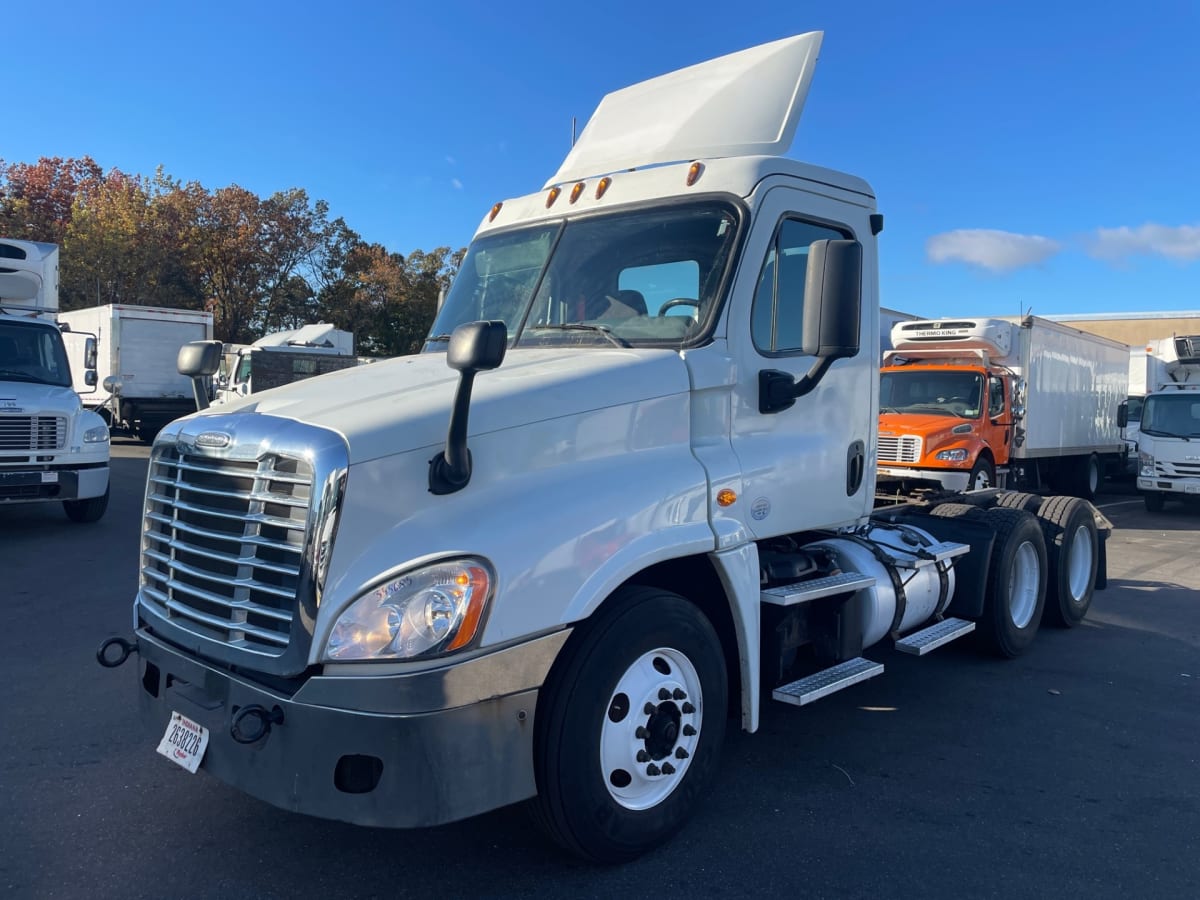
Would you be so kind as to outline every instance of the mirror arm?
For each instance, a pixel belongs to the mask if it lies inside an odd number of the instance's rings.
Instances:
[[[791,407],[797,399],[810,393],[822,379],[836,357],[832,356],[823,356],[816,359],[810,369],[798,381],[789,373],[778,370],[760,370],[759,375],[759,410],[763,415],[782,411]]]
[[[462,489],[470,480],[472,468],[471,456],[467,444],[467,433],[471,395],[475,371],[469,368],[462,371],[452,410],[445,449],[430,460],[429,479],[429,491],[436,495],[452,493]]]

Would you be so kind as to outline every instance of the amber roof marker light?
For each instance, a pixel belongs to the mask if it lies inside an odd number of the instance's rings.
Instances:
[[[692,186],[698,181],[704,170],[704,164],[698,161],[694,161],[690,166],[687,174],[686,181],[687,186]]]
[[[569,197],[569,201],[572,205],[579,199],[585,187],[585,182],[578,182],[573,187]]]
[[[492,208],[489,215],[488,220],[490,222],[494,221],[497,216],[501,210],[504,202],[497,202]]]
[[[601,199],[604,194],[612,183],[612,179],[606,175],[605,177],[601,178],[597,185],[595,196],[597,200]]]
[[[561,192],[561,187],[556,186],[551,188],[547,195],[546,204],[546,208],[550,208],[557,199]]]

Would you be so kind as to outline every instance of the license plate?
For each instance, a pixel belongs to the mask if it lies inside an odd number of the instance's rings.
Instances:
[[[174,711],[167,725],[165,733],[157,748],[157,752],[194,774],[197,770],[208,744],[209,734],[207,728]]]
[[[1192,484],[1185,484],[1184,489],[1185,493],[1190,494],[1200,494],[1200,484],[1190,483]]]
[[[41,479],[42,483],[58,483],[58,473],[53,471],[45,471],[41,473]]]

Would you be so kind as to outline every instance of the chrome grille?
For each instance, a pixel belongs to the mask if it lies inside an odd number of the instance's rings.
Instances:
[[[1173,477],[1182,477],[1186,476],[1195,477],[1200,476],[1200,462],[1173,462],[1161,460],[1156,460],[1156,474],[1160,476]]]
[[[217,458],[184,452],[175,443],[156,446],[149,470],[142,556],[142,603],[180,628],[222,644],[269,655],[281,655],[288,647],[303,571],[313,479],[312,465],[304,459],[271,452],[255,460]]]
[[[877,460],[881,463],[914,463],[919,462],[921,454],[921,437],[909,435],[899,436],[887,436],[879,435],[878,440],[878,451]]]
[[[67,418],[58,416],[2,415],[0,419],[0,451],[60,451],[65,446],[67,427]]]

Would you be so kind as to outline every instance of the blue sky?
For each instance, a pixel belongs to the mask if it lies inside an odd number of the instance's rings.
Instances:
[[[605,92],[695,62],[803,31],[825,30],[822,56],[790,156],[862,176],[872,183],[887,221],[881,244],[882,304],[923,315],[1200,310],[1200,4],[1191,0],[1144,0],[1140,2],[830,2],[552,3],[404,4],[377,2],[151,2],[58,0],[44,28],[24,24],[20,42],[11,26],[0,61],[6,99],[0,126],[0,158],[31,163],[41,156],[93,156],[102,167],[149,175],[160,165],[175,178],[215,188],[236,183],[262,195],[301,186],[366,238],[398,251],[464,245],[494,201],[539,189],[568,151],[572,115],[582,126]]]

